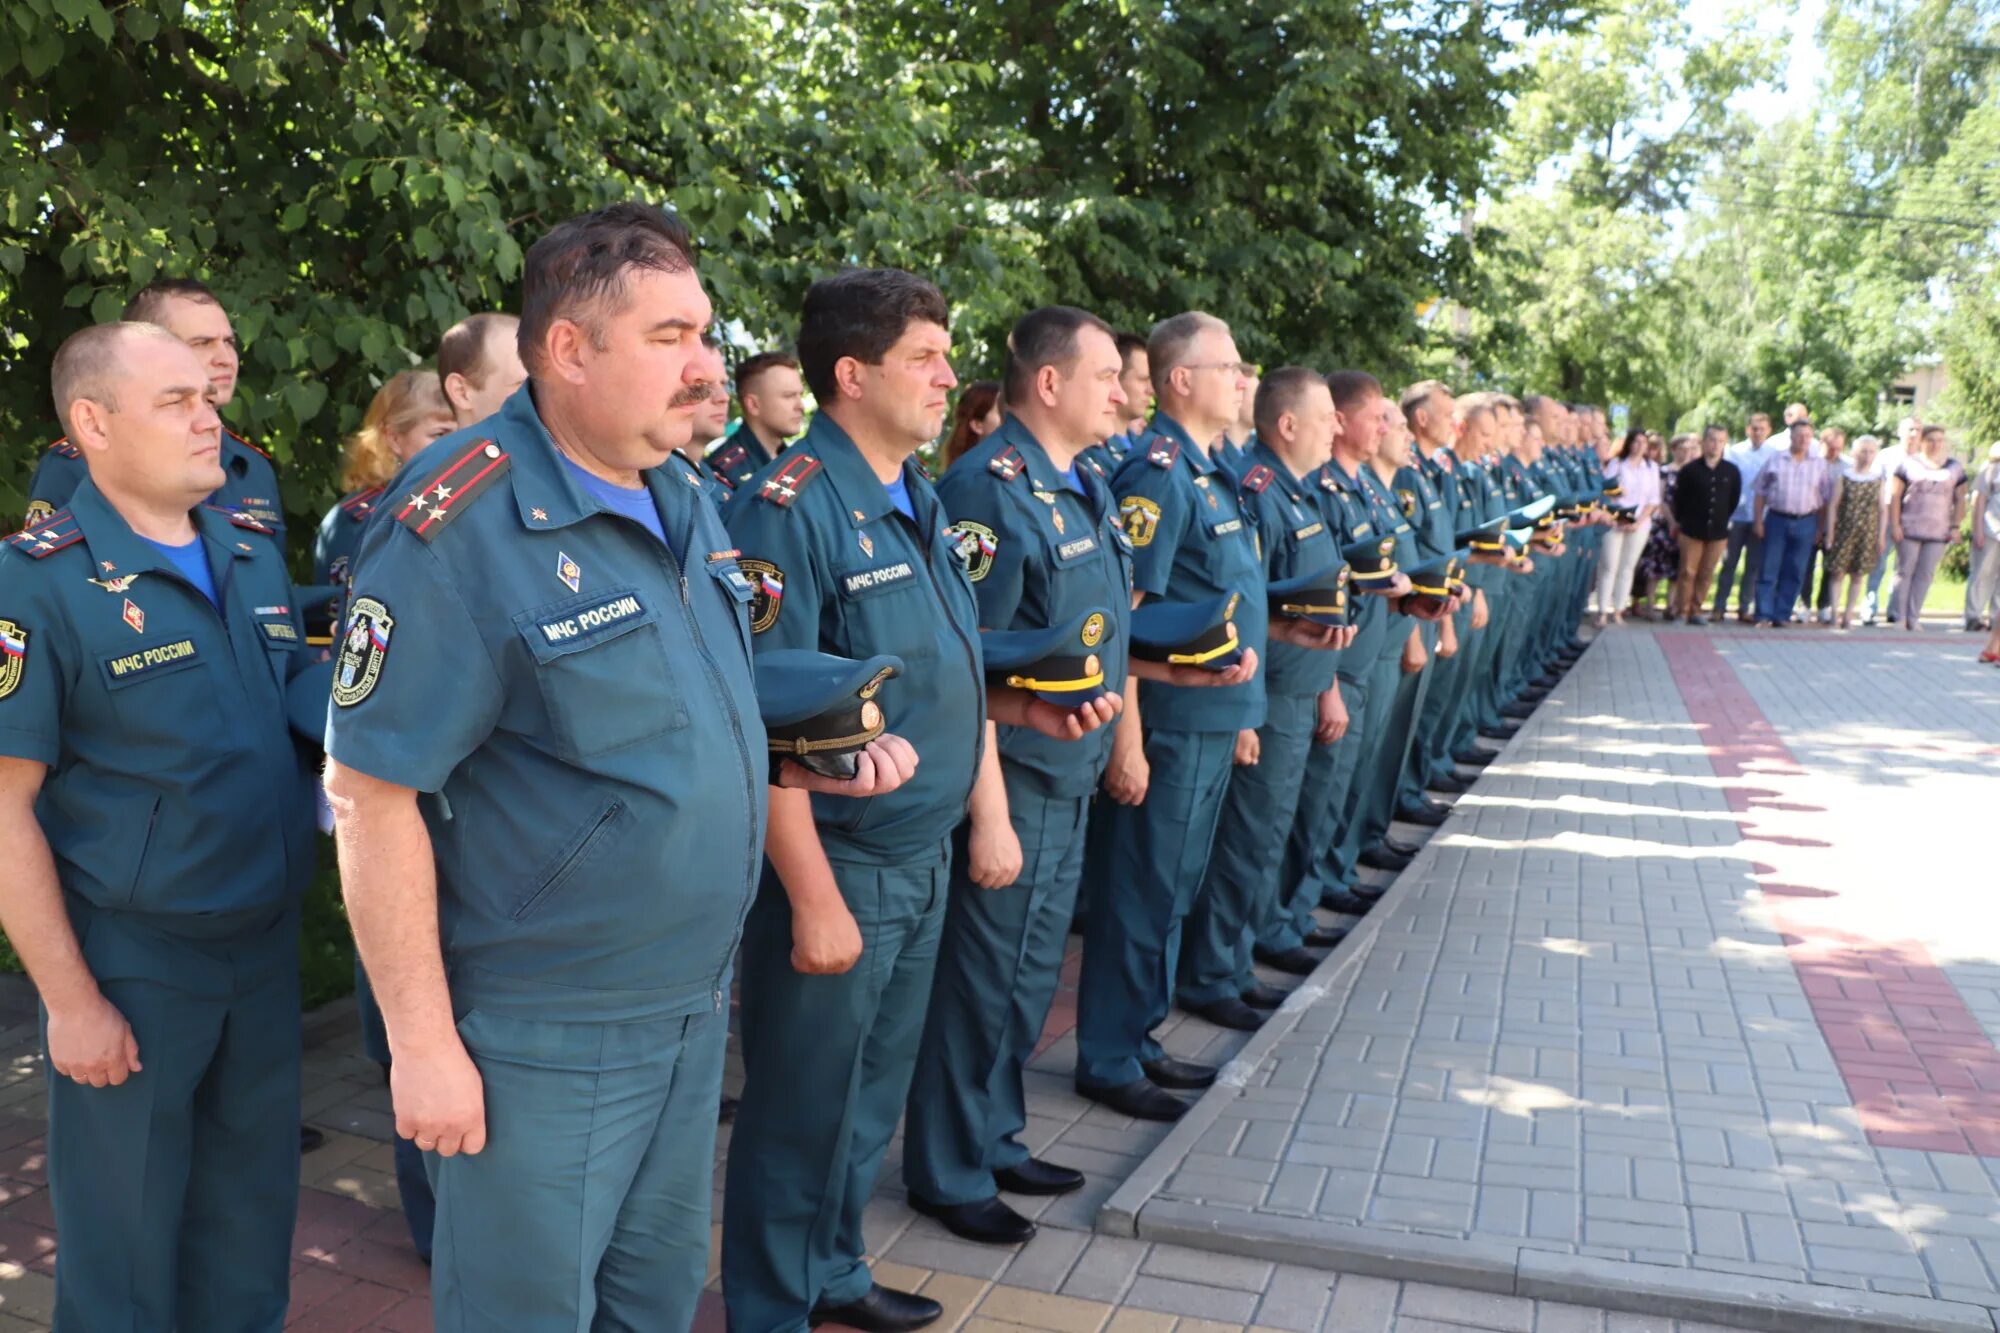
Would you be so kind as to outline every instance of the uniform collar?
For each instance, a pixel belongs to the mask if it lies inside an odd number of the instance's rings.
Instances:
[[[1211,475],[1219,470],[1210,457],[1207,450],[1195,442],[1184,426],[1163,410],[1157,410],[1149,423],[1149,430],[1164,435],[1179,444],[1181,458],[1189,462],[1197,476]]]
[[[1067,485],[1067,477],[1055,468],[1045,448],[1029,428],[1009,413],[992,436],[993,444],[1013,447],[1020,456],[1031,490],[1044,494],[1058,491]]]
[[[1288,498],[1295,501],[1299,500],[1306,483],[1293,471],[1285,460],[1253,433],[1250,443],[1246,449],[1246,454],[1256,462],[1272,468],[1285,488]]]
[[[151,543],[138,535],[87,476],[72,496],[68,507],[99,575],[121,576],[158,569],[179,576],[178,568]],[[206,539],[206,545],[237,559],[249,559],[254,553],[254,545],[226,514],[206,505],[196,505],[191,512],[198,535]]]
[[[522,527],[542,532],[570,526],[605,510],[576,480],[536,409],[529,381],[511,396],[492,420],[500,429],[465,432],[451,437],[450,456],[456,458],[483,435],[490,435],[506,450],[509,466],[508,474]],[[641,471],[641,479],[656,499],[688,486],[679,476],[667,473],[664,466]],[[412,472],[419,478],[426,473]]]
[[[792,448],[807,447],[819,459],[844,515],[855,529],[898,511],[886,485],[878,478],[850,435],[822,410],[816,414],[802,441]],[[903,462],[901,473],[907,487],[912,471],[913,454]]]

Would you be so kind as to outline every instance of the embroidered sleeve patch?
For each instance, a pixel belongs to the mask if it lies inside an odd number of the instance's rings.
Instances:
[[[743,558],[738,561],[740,568],[753,585],[749,615],[753,634],[760,634],[770,629],[778,619],[784,594],[784,575],[782,570],[773,563],[758,558]]]
[[[1142,548],[1150,544],[1154,538],[1161,513],[1160,506],[1154,501],[1142,496],[1130,496],[1120,502],[1120,524],[1134,548]]]
[[[982,581],[990,571],[997,552],[998,536],[990,527],[968,520],[962,520],[949,526],[946,530],[952,541],[954,552],[972,583]]]
[[[0,619],[0,699],[6,698],[18,689],[25,671],[29,633],[27,628],[12,620]]]
[[[334,705],[344,708],[351,707],[365,700],[375,687],[383,667],[394,622],[386,606],[373,597],[359,597],[351,604],[347,631],[342,639],[335,667],[332,695]]]

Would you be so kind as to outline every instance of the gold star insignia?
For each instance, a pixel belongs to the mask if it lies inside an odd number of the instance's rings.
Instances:
[[[107,573],[115,571],[116,567],[114,563],[110,561],[104,561],[100,563],[102,571]]]
[[[546,522],[548,517],[546,511],[540,508],[533,508],[531,511],[531,516],[534,521],[541,522]]]

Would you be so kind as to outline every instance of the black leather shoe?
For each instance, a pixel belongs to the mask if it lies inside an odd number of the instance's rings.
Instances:
[[[1545,694],[1553,690],[1558,683],[1562,680],[1565,668],[1559,667],[1531,682],[1532,688]]]
[[[1051,1196],[1069,1193],[1081,1188],[1085,1182],[1085,1175],[1079,1170],[1031,1157],[1019,1165],[997,1169],[994,1173],[995,1184],[1001,1191],[1032,1196]]]
[[[1241,993],[1240,998],[1245,1005],[1257,1010],[1276,1010],[1283,1004],[1288,992],[1279,988],[1260,983]]]
[[[309,1154],[325,1144],[326,1138],[324,1132],[313,1126],[302,1123],[300,1127],[300,1149],[301,1155]]]
[[[1412,862],[1410,857],[1399,855],[1377,845],[1366,850],[1358,857],[1358,864],[1363,867],[1394,873],[1405,869]]]
[[[1503,741],[1512,739],[1518,732],[1518,726],[1501,725],[1497,727],[1487,727],[1483,726],[1478,729],[1478,734],[1484,738]]]
[[[1385,836],[1381,841],[1380,845],[1389,851],[1402,856],[1414,857],[1421,849],[1421,844],[1411,844],[1390,836]],[[1396,816],[1399,821],[1405,819],[1400,813]]]
[[[1355,886],[1351,891],[1354,897],[1371,906],[1380,900],[1386,893],[1386,886],[1379,887],[1363,883]]]
[[[1185,1011],[1223,1028],[1247,1032],[1257,1030],[1264,1022],[1264,1015],[1244,1003],[1241,999],[1231,996],[1198,1005],[1185,1004],[1181,1006]]]
[[[1445,823],[1449,813],[1449,807],[1434,803],[1430,803],[1420,807],[1403,807],[1396,810],[1394,818],[1398,821],[1424,827],[1440,827]]]
[[[1475,747],[1452,755],[1454,762],[1471,768],[1483,768],[1491,763],[1498,757],[1497,752],[1483,750]]]
[[[1134,1119],[1165,1122],[1177,1121],[1191,1108],[1192,1102],[1168,1093],[1149,1079],[1144,1078],[1115,1088],[1101,1088],[1078,1083],[1075,1088],[1080,1096]]]
[[[1349,931],[1344,927],[1316,927],[1305,935],[1304,943],[1305,947],[1315,949],[1336,947],[1347,938]]]
[[[1365,915],[1373,905],[1373,900],[1362,899],[1350,890],[1340,890],[1324,894],[1319,905],[1327,911],[1350,915]]]
[[[1517,701],[1504,706],[1501,710],[1502,718],[1517,721],[1523,721],[1532,716],[1536,710],[1534,702]]]
[[[1427,790],[1453,795],[1462,794],[1470,790],[1471,784],[1468,780],[1454,773],[1448,774],[1429,783]]]
[[[1192,1091],[1203,1090],[1213,1085],[1219,1073],[1219,1067],[1165,1056],[1156,1060],[1142,1062],[1142,1069],[1147,1079],[1160,1088]]]
[[[838,1306],[814,1306],[808,1317],[809,1324],[837,1323],[870,1333],[911,1333],[941,1318],[944,1309],[939,1303],[926,1297],[893,1290],[874,1283],[867,1294],[858,1301]]]
[[[911,1193],[908,1200],[913,1210],[936,1220],[955,1236],[972,1242],[986,1244],[1020,1244],[1033,1237],[1037,1230],[1036,1223],[1021,1215],[996,1197],[963,1204],[933,1204]]]
[[[1320,956],[1303,947],[1298,947],[1282,950],[1272,950],[1259,947],[1253,950],[1253,956],[1257,962],[1290,975],[1305,976],[1316,970],[1321,960]]]
[[[718,1114],[718,1124],[725,1124],[732,1123],[736,1118],[740,1105],[740,1099],[724,1094],[720,1099]]]

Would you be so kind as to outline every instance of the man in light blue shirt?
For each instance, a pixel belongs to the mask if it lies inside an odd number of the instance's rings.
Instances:
[[[1719,622],[1726,618],[1728,598],[1741,562],[1742,578],[1737,597],[1738,617],[1747,623],[1755,618],[1755,599],[1762,544],[1755,531],[1753,504],[1756,477],[1769,458],[1782,451],[1782,446],[1768,444],[1772,424],[1768,413],[1751,413],[1747,422],[1748,438],[1730,449],[1727,457],[1736,465],[1742,477],[1742,497],[1731,517],[1726,547],[1715,591],[1712,618]]]

